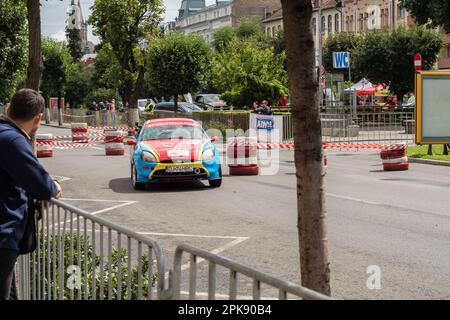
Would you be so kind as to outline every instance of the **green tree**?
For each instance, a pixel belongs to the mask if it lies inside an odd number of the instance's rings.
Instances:
[[[280,95],[287,93],[287,74],[283,67],[284,58],[284,54],[277,55],[272,48],[268,48],[262,47],[257,39],[253,38],[247,39],[233,39],[230,43],[228,49],[220,52],[217,52],[213,55],[210,79],[211,84],[214,89],[222,93],[222,98],[231,105],[240,107],[245,106],[250,107],[255,100],[268,100],[273,104],[279,101]]]
[[[409,29],[399,28],[393,31],[375,31],[366,33],[362,38],[360,43],[354,51],[353,64],[356,69],[361,71],[362,75],[374,83],[380,83],[390,85],[390,91],[396,95],[400,103],[403,99],[403,96],[414,90],[414,77],[415,71],[413,62],[413,58],[416,53],[420,53],[422,56],[423,69],[432,69],[437,60],[440,51],[442,47],[442,41],[439,33],[434,30],[426,29],[422,27],[418,27]]]
[[[157,95],[167,97],[174,97],[175,103],[174,111],[177,111],[178,96],[189,92],[193,93],[197,91],[206,84],[207,74],[210,64],[210,48],[206,43],[203,38],[192,34],[186,35],[174,32],[167,36],[158,40],[152,45],[148,55],[149,76],[147,80],[149,88]]]
[[[213,38],[212,45],[215,50],[219,51],[222,50],[227,47],[230,42],[236,35],[234,28],[230,26],[226,26],[216,30],[213,35],[214,40]]]
[[[66,93],[65,97],[67,102],[69,103],[71,107],[78,108],[84,103],[88,103],[93,101],[85,101],[87,96],[91,92],[93,87],[92,82],[93,70],[89,69],[90,68],[86,69],[79,65],[76,65],[76,67],[70,71],[67,77],[66,89]]]
[[[162,4],[162,0],[96,0],[93,7],[93,11],[89,21],[93,26],[94,33],[100,37],[103,44],[109,44],[120,67],[120,94],[125,105],[128,101],[129,107],[129,124],[131,125],[138,121],[137,101],[143,85],[145,74],[145,51],[148,43],[151,43],[154,36],[160,32],[158,26],[161,21],[161,15],[164,11]]]
[[[68,45],[70,52],[71,55],[74,61],[77,62],[82,58],[83,54],[81,46],[81,42],[80,31],[79,29],[72,29],[66,28],[66,37],[68,41]]]
[[[111,47],[109,44],[106,44],[101,47],[97,53],[95,60],[93,75],[93,85],[97,88],[101,88],[112,89],[115,91],[119,91],[122,87],[122,80],[120,75],[121,73],[121,67],[117,60]]]
[[[58,97],[58,119],[59,125],[62,125],[61,110],[61,99],[65,92],[65,87],[68,73],[72,67],[72,60],[68,49],[65,43],[50,39],[44,38],[42,44],[43,66],[43,74],[41,84],[41,90],[44,96],[47,100],[51,97]],[[48,121],[48,114],[46,114],[46,121]]]
[[[17,86],[20,79],[21,72],[25,66],[26,58],[26,11],[24,3],[11,0],[2,0],[0,3],[0,79],[0,101],[10,97]]]
[[[401,0],[401,6],[407,9],[412,15],[416,21],[419,25],[430,24],[430,26],[435,27],[442,26],[447,33],[450,33],[450,5],[449,1],[437,0]]]
[[[246,18],[241,20],[239,24],[237,25],[235,30],[237,37],[241,38],[262,37],[264,36],[264,32],[263,32],[261,24],[257,19],[253,18]]]
[[[359,43],[361,37],[357,34],[353,33],[336,33],[330,35],[327,40],[324,47],[323,54],[323,59],[325,70],[328,72],[342,72],[342,69],[334,69],[333,64],[333,58],[332,56],[333,52],[350,52],[351,60],[355,49]],[[352,66],[352,73],[356,79],[360,77],[361,73],[353,64]],[[348,72],[344,73],[345,80],[351,80],[348,77]]]

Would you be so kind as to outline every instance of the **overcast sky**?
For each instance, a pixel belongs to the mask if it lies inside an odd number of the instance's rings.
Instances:
[[[65,40],[65,21],[67,16],[66,13],[67,9],[71,2],[71,0],[41,0],[42,6],[41,14],[42,26],[42,32],[44,36],[55,38],[59,40]],[[178,10],[181,4],[182,0],[164,0],[166,11],[164,17],[165,21],[169,21],[174,20],[178,13]],[[84,18],[87,19],[91,12],[90,7],[94,4],[95,0],[81,0],[81,4]],[[89,26],[89,39],[95,43],[98,43],[98,39],[93,36],[91,28]],[[215,3],[215,0],[206,0],[206,4],[209,5]]]

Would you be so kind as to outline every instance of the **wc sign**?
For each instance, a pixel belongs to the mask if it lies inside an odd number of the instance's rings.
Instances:
[[[333,67],[337,69],[346,69],[350,68],[350,53],[348,52],[333,52]]]

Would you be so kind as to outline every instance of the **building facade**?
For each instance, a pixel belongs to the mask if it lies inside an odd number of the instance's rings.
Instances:
[[[87,21],[83,17],[82,8],[79,0],[76,5],[74,0],[72,0],[70,5],[67,11],[68,17],[66,21],[66,27],[69,29],[74,29],[79,30],[80,38],[82,43],[80,43],[83,54],[91,54],[95,53],[95,45],[88,40],[88,25]]]
[[[244,0],[216,1],[214,5],[206,6],[204,0],[183,0],[176,23],[176,30],[185,34],[194,33],[203,37],[208,42],[213,41],[214,32],[218,29],[227,26],[234,26],[238,24],[240,20],[244,18],[253,17],[260,21],[264,19],[268,13],[280,7],[280,0]]]
[[[347,32],[363,32],[376,29],[392,29],[401,26],[407,27],[415,23],[414,22],[406,9],[401,8],[399,0],[343,0],[342,3],[343,8],[342,12],[343,16],[343,30]]]

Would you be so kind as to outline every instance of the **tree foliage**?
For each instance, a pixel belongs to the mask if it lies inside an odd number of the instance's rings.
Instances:
[[[361,37],[360,35],[353,33],[336,33],[330,35],[327,40],[324,47],[323,56],[324,67],[327,72],[342,72],[342,69],[334,69],[333,64],[333,60],[332,56],[333,52],[350,52],[351,60],[356,48],[358,47]],[[353,64],[352,66],[352,73],[356,78],[360,77],[361,73]],[[345,74],[345,79],[349,81],[347,71]]]
[[[229,43],[229,47],[225,51],[216,52],[213,56],[210,81],[213,88],[222,93],[222,98],[228,103],[235,106],[251,106],[255,100],[268,100],[273,104],[279,101],[280,95],[287,93],[287,74],[283,67],[285,57],[284,53],[279,55],[276,54],[273,48],[268,48],[262,47],[256,39],[234,39]]]
[[[72,29],[66,28],[66,37],[68,41],[68,46],[70,51],[71,57],[72,55],[73,60],[77,62],[82,58],[83,54],[81,46],[81,42],[80,31],[79,29]]]
[[[41,90],[45,98],[64,96],[65,92],[65,87],[68,74],[74,69],[71,56],[68,48],[65,42],[61,42],[48,38],[44,38],[42,42],[43,70],[43,74],[41,84]]]
[[[77,108],[84,103],[88,103],[92,101],[86,101],[86,98],[91,91],[93,86],[92,81],[92,69],[85,69],[81,66],[77,64],[73,70],[67,75],[66,92],[65,97],[67,102],[69,103],[71,107]]]
[[[442,26],[448,34],[450,31],[450,2],[445,0],[401,0],[401,5],[409,11],[415,19],[419,25],[429,24],[433,27]]]
[[[200,88],[206,84],[207,75],[210,65],[210,48],[206,43],[203,38],[192,34],[186,35],[174,32],[158,40],[151,46],[148,56],[149,75],[147,78],[147,84],[153,93],[159,96],[170,97],[174,97],[177,101],[179,94],[192,93],[197,92]]]
[[[422,56],[423,69],[427,70],[432,69],[437,60],[440,51],[442,47],[442,41],[440,35],[435,30],[431,30],[421,27],[417,27],[406,30],[403,28],[399,28],[393,31],[375,31],[366,33],[359,44],[354,51],[353,59],[352,61],[354,68],[361,71],[362,75],[374,83],[381,83],[389,85],[391,92],[397,95],[399,101],[402,101],[403,96],[414,89],[414,75],[415,71],[413,62],[413,58],[416,53],[420,53]]]
[[[242,40],[251,38],[259,40],[260,46],[265,44],[265,47],[269,47],[271,44],[268,38],[262,30],[261,26],[259,21],[253,18],[248,18],[241,20],[236,27],[227,26],[217,29],[214,34],[212,44],[215,50],[219,51],[223,50],[227,48],[229,43],[234,39],[238,39]]]
[[[137,96],[142,87],[145,73],[145,69],[144,65],[145,47],[159,31],[158,25],[161,21],[161,15],[164,11],[162,4],[162,0],[96,0],[93,9],[89,22],[93,25],[94,33],[99,36],[104,44],[109,44],[120,67],[121,88],[120,93],[124,102],[129,102],[129,106],[133,108],[137,108]]]
[[[24,2],[12,0],[0,0],[0,79],[0,101],[6,98],[9,98],[17,86],[19,78],[24,77],[24,69],[26,61],[26,10]]]

